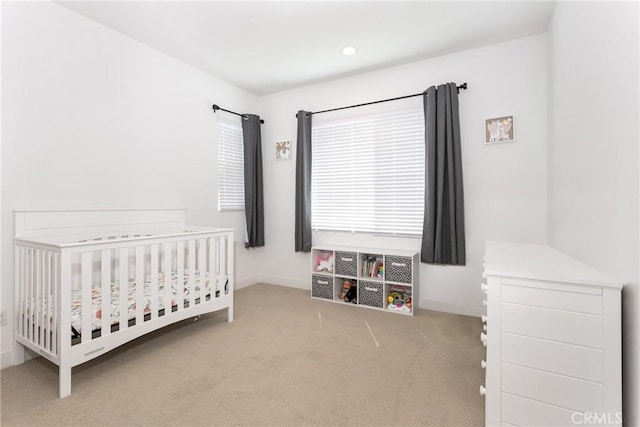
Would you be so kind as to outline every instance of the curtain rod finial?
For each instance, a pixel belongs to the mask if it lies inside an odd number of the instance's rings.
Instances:
[[[219,111],[220,107],[218,105],[214,104],[213,103],[212,108],[215,111],[213,112],[217,112],[218,109]]]

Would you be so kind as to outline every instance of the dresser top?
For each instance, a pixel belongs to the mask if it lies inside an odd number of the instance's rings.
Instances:
[[[488,241],[486,247],[484,270],[485,275],[492,276],[504,276],[517,278],[579,284],[619,289],[623,286],[621,282],[614,279],[600,271],[547,245]]]

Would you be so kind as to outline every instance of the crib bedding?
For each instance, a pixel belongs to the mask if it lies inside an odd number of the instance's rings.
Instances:
[[[178,280],[178,272],[174,270],[170,272],[171,300],[171,307],[177,306],[178,290],[181,285],[185,304],[190,300],[190,289],[189,284],[191,272],[184,270],[182,284]],[[101,329],[101,319],[105,312],[102,304],[101,285],[93,285],[92,290],[91,331]],[[71,322],[74,334],[78,335],[82,333],[82,289],[72,291]],[[212,278],[209,272],[202,274],[197,269],[194,273],[193,285],[196,299],[200,296],[210,297],[212,289]],[[111,282],[111,301],[107,308],[112,324],[119,323],[120,309],[120,281]],[[129,278],[128,289],[127,320],[136,319],[136,282],[134,278]],[[145,315],[150,314],[152,306],[151,275],[144,276],[143,300],[144,304],[143,311]],[[158,272],[158,311],[164,311],[166,304],[166,295],[165,290],[166,280],[165,273]],[[226,285],[226,277],[215,277],[214,284],[216,295],[220,292],[221,286]]]
[[[82,289],[72,290],[71,317],[71,330],[72,338],[78,338],[82,331]],[[92,312],[91,329],[94,336],[100,336],[101,323],[103,312],[101,301],[101,285],[95,283],[92,287]],[[200,271],[196,270],[194,277],[194,302],[199,304],[203,296],[205,301],[211,299],[212,285],[211,287],[212,278],[210,272],[206,272],[202,281]],[[120,285],[117,281],[111,283],[109,311],[111,320],[111,332],[117,331],[120,321]],[[129,278],[128,283],[127,314],[128,326],[134,325],[136,316],[136,278]],[[53,325],[54,319],[50,317],[46,302],[41,298],[33,298],[26,309],[27,313],[41,313],[43,323],[47,322],[49,316],[49,322]],[[148,274],[144,279],[143,301],[144,305],[143,309],[144,321],[149,320],[151,312],[152,293],[151,288],[152,278]],[[165,314],[165,276],[164,272],[158,272],[158,303],[157,310],[160,316]],[[172,270],[171,275],[171,311],[177,311],[178,286],[178,270]],[[190,278],[190,271],[186,269],[183,273],[182,290],[184,308],[189,307],[191,299],[189,282]],[[228,290],[228,276],[224,275],[214,276],[215,297],[219,297],[221,289],[225,294]]]

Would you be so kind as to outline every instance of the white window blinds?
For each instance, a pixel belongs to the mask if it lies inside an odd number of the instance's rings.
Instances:
[[[330,230],[401,235],[421,235],[423,222],[425,161],[424,122],[422,98],[418,97],[389,107],[384,110],[357,108],[357,116],[328,118],[335,113],[327,113],[327,118],[315,117],[312,132],[312,228],[316,230]]]
[[[244,171],[243,138],[241,122],[241,117],[222,113],[217,113],[218,139],[218,208],[220,211],[231,210],[244,210]]]

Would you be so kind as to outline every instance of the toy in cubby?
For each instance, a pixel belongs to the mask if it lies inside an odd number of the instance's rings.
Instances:
[[[357,304],[357,286],[351,286],[349,290],[347,292],[344,297],[344,301],[346,302],[350,302],[354,304]]]
[[[354,281],[348,279],[344,279],[341,291],[338,297],[348,303],[350,302],[356,304],[357,304],[357,287]]]
[[[318,251],[316,255],[315,266],[315,272],[326,272],[333,273],[334,269],[334,255],[332,251]]]
[[[412,302],[411,295],[403,286],[393,285],[390,290],[387,298],[388,304],[388,309],[392,311],[397,311],[401,312],[410,313],[411,312]]]

